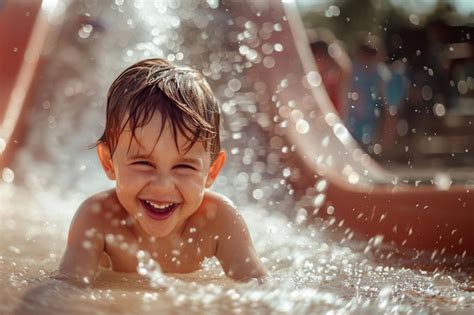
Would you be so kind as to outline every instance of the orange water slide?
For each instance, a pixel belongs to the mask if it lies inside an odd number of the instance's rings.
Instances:
[[[31,97],[34,92],[34,88],[42,58],[42,53],[47,42],[51,35],[51,24],[49,20],[49,15],[55,9],[53,4],[38,0],[25,0],[19,1],[7,0],[0,3],[0,170],[7,166],[12,160],[14,151],[20,146],[25,127],[25,120],[28,116],[27,112],[31,106]]]
[[[344,221],[343,225],[367,237],[382,236],[384,241],[402,249],[428,252],[432,258],[449,257],[451,261],[472,263],[474,255],[474,187],[468,187],[461,183],[457,183],[448,187],[438,187],[434,185],[423,185],[419,186],[400,184],[400,178],[378,169],[374,161],[369,160],[368,156],[361,154],[359,158],[353,154],[357,146],[337,120],[331,120],[334,114],[332,106],[322,104],[330,102],[320,87],[312,87],[315,106],[320,105],[320,114],[325,117],[327,132],[336,134],[336,138],[346,147],[347,154],[337,154],[342,161],[341,165],[350,165],[353,170],[344,173],[344,169],[333,169],[310,158],[320,155],[324,148],[315,141],[319,138],[315,133],[321,132],[321,128],[312,127],[309,132],[302,134],[297,131],[296,123],[285,129],[284,133],[290,143],[296,146],[296,151],[302,164],[316,175],[326,177],[328,183],[324,208],[333,207],[333,215],[339,222]],[[300,72],[301,78],[315,70],[304,34],[303,26],[294,4],[288,3],[283,7],[288,20],[289,30],[294,43],[294,51],[288,52],[300,57],[301,63]],[[305,94],[293,89],[284,91],[289,95],[282,96],[294,100],[301,112],[309,112],[303,105],[303,100],[298,101],[298,95]],[[362,177],[364,173],[373,174],[366,185],[357,181],[358,176]],[[290,69],[275,68],[284,73]],[[327,212],[322,211],[322,215],[328,216]],[[356,169],[362,170],[360,176]]]
[[[249,68],[250,77],[264,82],[268,90],[275,92],[270,107],[273,118],[280,122],[273,132],[283,136],[293,150],[298,176],[291,183],[298,195],[310,202],[302,203],[309,212],[331,224],[329,230],[356,234],[366,239],[377,239],[396,248],[396,252],[411,253],[413,259],[424,254],[434,263],[472,264],[474,260],[474,189],[454,179],[454,184],[447,186],[403,184],[403,179],[382,168],[359,148],[337,115],[325,90],[309,47],[301,18],[293,0],[257,4],[247,1],[247,8],[236,1],[230,1],[230,12],[235,11],[237,15],[257,25],[271,23],[278,26],[267,41],[280,45],[280,53],[273,53],[274,67],[256,64]],[[245,44],[252,45],[252,36]]]

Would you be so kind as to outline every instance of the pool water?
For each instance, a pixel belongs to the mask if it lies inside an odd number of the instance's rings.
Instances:
[[[33,192],[14,187],[1,202],[10,206],[3,213],[1,254],[2,314],[14,311],[51,314],[64,312],[78,314],[98,311],[102,314],[154,313],[158,311],[214,313],[263,312],[302,314],[327,311],[344,313],[351,311],[374,313],[423,313],[471,310],[474,306],[474,282],[471,272],[434,272],[379,264],[367,254],[356,252],[329,240],[317,229],[298,225],[281,214],[253,206],[241,208],[243,215],[248,223],[257,250],[274,279],[265,283],[237,283],[225,277],[217,261],[213,259],[206,261],[202,271],[184,275],[163,275],[157,269],[143,268],[140,275],[121,274],[101,269],[93,288],[77,288],[49,278],[57,266],[63,250],[70,213],[80,200],[53,190],[37,190]]]
[[[58,9],[66,20],[57,44],[48,56],[48,62],[38,86],[33,112],[29,120],[30,131],[9,172],[0,183],[1,226],[0,261],[1,313],[142,314],[165,313],[272,313],[276,314],[345,313],[471,313],[474,309],[474,274],[471,267],[453,271],[414,269],[375,259],[364,242],[350,248],[328,237],[319,224],[307,225],[305,213],[298,212],[290,190],[284,183],[285,166],[277,158],[264,160],[262,156],[277,156],[270,148],[268,134],[262,131],[256,108],[242,100],[238,105],[229,100],[242,98],[245,81],[231,72],[239,63],[246,64],[229,47],[222,45],[222,38],[228,35],[220,25],[228,25],[229,13],[218,11],[213,1],[194,2],[186,1],[153,2],[139,1],[117,1],[91,1],[59,2]],[[265,283],[238,283],[226,278],[216,260],[207,260],[200,272],[183,275],[163,275],[144,255],[139,275],[123,274],[100,270],[93,287],[79,288],[50,278],[56,269],[63,252],[69,223],[79,203],[92,193],[112,187],[103,174],[93,150],[87,149],[103,131],[106,91],[112,80],[124,66],[136,60],[157,55],[181,63],[196,65],[209,77],[222,103],[225,122],[224,145],[229,153],[229,163],[213,189],[227,195],[237,203],[248,225],[257,251],[273,277]]]

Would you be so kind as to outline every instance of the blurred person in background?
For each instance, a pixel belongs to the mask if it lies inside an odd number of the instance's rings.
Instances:
[[[377,142],[381,119],[384,110],[386,110],[385,91],[385,84],[390,78],[391,74],[389,68],[384,64],[385,54],[379,37],[364,32],[358,35],[353,58],[353,66],[352,85],[348,94],[348,102],[346,108],[346,125],[353,136],[359,143],[362,147],[367,148],[368,146]]]
[[[352,67],[350,59],[345,49],[342,44],[334,35],[330,30],[324,28],[308,29],[308,36],[312,52],[323,83],[335,110],[341,118],[344,117],[344,111],[347,98],[347,92],[350,85],[350,78],[352,71]]]
[[[383,127],[381,139],[385,146],[395,144],[398,136],[397,132],[398,128],[398,123],[400,119],[400,114],[405,108],[408,95],[409,85],[409,80],[406,71],[406,64],[400,60],[396,60],[389,65],[390,72],[388,78],[385,82],[384,90],[386,103],[387,107],[384,111],[383,122]]]

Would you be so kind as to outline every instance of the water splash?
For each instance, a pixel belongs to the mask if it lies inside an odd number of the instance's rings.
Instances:
[[[270,91],[256,78],[243,75],[246,68],[261,65],[267,68],[274,65],[272,59],[286,48],[271,36],[286,26],[282,17],[274,21],[252,21],[231,17],[224,12],[216,12],[216,6],[193,1],[150,1],[132,2],[116,0],[109,11],[102,1],[80,1],[71,9],[72,15],[88,13],[92,28],[88,38],[75,36],[85,27],[80,24],[66,26],[65,37],[52,58],[56,61],[47,69],[31,127],[38,131],[30,135],[14,169],[15,184],[0,183],[2,214],[1,234],[6,238],[0,244],[0,260],[5,269],[1,278],[2,288],[11,288],[4,309],[11,310],[25,291],[39,283],[30,279],[45,279],[48,272],[55,269],[65,244],[66,230],[73,212],[84,198],[92,193],[109,187],[92,152],[85,149],[101,135],[106,89],[113,77],[126,65],[144,57],[158,56],[199,66],[212,83],[223,103],[223,114],[226,124],[223,133],[224,143],[230,148],[229,163],[222,177],[218,178],[216,189],[243,205],[253,197],[259,203],[241,210],[249,225],[257,251],[274,279],[263,283],[236,283],[226,279],[219,264],[214,258],[205,262],[202,271],[187,275],[163,275],[158,264],[144,252],[138,253],[138,273],[148,281],[114,273],[100,275],[96,287],[80,291],[75,300],[59,299],[55,302],[67,305],[71,313],[92,313],[98,306],[105,306],[104,313],[116,314],[118,307],[125,312],[158,313],[162,310],[170,312],[228,313],[232,312],[281,313],[419,313],[468,310],[473,306],[472,275],[461,272],[457,275],[382,265],[371,259],[371,250],[380,246],[381,238],[374,238],[367,253],[352,250],[326,239],[321,232],[324,225],[307,226],[308,209],[295,207],[291,195],[291,179],[297,177],[299,171],[285,164],[285,159],[295,148],[287,144],[281,135],[272,134],[269,142],[264,134],[285,119],[302,119],[292,102],[280,102],[281,114],[277,119],[263,110],[271,100],[278,103],[277,91]],[[327,183],[323,178],[314,184],[313,207],[324,206]],[[346,133],[335,114],[323,115],[321,120],[334,128],[341,142],[345,141]],[[219,41],[229,36],[232,45],[242,39],[247,49],[243,53],[224,47]],[[322,166],[331,163],[330,153],[323,153],[315,158]],[[281,79],[279,89],[290,88],[294,83],[290,77]],[[293,222],[276,209],[293,212],[299,209]],[[335,137],[319,139],[329,148],[338,142]],[[350,177],[358,170],[343,167],[345,176]],[[241,25],[239,32],[228,31],[231,25]],[[328,207],[324,210],[329,215],[341,210]],[[352,152],[354,158],[364,159],[363,152]],[[310,84],[318,85],[318,77],[309,77]],[[347,230],[346,239],[351,240],[354,232]],[[17,186],[19,180],[27,187],[22,189]],[[54,308],[54,303],[46,303],[49,310]]]
[[[165,288],[169,286],[170,282],[167,277],[163,274],[159,265],[156,261],[151,258],[149,254],[141,250],[137,252],[136,256],[138,260],[137,273],[142,276],[147,277],[150,281],[150,285],[154,288]]]

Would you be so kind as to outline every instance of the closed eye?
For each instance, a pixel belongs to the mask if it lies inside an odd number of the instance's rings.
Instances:
[[[136,162],[132,162],[131,165],[136,165],[151,166],[153,167],[154,166],[151,162],[147,161],[134,161]]]
[[[194,165],[184,164],[180,164],[176,165],[176,168],[181,169],[187,169],[196,170],[196,167],[192,166]]]

